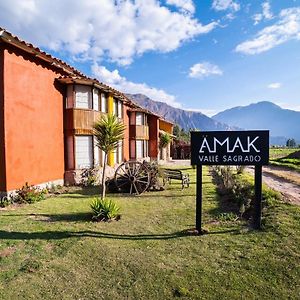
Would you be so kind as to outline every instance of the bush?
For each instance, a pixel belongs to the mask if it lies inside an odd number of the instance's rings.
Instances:
[[[29,185],[27,182],[22,188],[16,191],[16,195],[13,198],[13,202],[18,203],[32,203],[43,200],[45,197],[46,191],[44,190],[42,190],[32,185]]]
[[[218,186],[218,193],[223,196],[225,195],[227,199],[229,199],[236,204],[241,217],[248,219],[251,217],[251,213],[253,208],[255,197],[255,188],[253,182],[248,179],[243,173],[237,172],[235,175],[230,168],[226,167],[222,167],[218,168],[214,168],[213,170],[215,177],[216,182]],[[263,187],[262,193],[263,207],[274,205],[275,202],[281,200],[281,194],[269,188]]]
[[[102,199],[99,198],[95,198],[90,205],[93,212],[93,220],[98,221],[102,221],[119,220],[120,216],[119,212],[120,210],[119,206],[111,200],[107,199],[100,200]]]
[[[85,187],[88,187],[95,186],[97,182],[97,170],[92,168],[87,168],[89,169],[84,169],[84,170],[81,175],[82,179],[81,180],[81,185]]]

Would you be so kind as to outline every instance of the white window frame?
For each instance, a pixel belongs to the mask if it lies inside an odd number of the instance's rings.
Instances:
[[[75,85],[75,99],[74,104],[75,108],[86,109],[92,109],[92,100],[91,87],[89,86],[79,85]]]
[[[144,158],[144,148],[143,150],[144,145],[143,140],[136,140],[136,159],[139,159]]]
[[[98,111],[100,111],[100,93],[98,89],[94,88],[93,91],[93,110]]]
[[[108,105],[107,96],[103,93],[101,93],[101,112],[106,113],[108,112]]]
[[[136,125],[144,125],[144,113],[140,112],[136,112]]]
[[[117,108],[118,112],[118,118],[121,118],[122,120],[123,116],[123,102],[122,101],[118,101],[118,110]]]
[[[75,137],[75,155],[76,169],[92,168],[93,166],[94,160],[93,138],[92,134],[91,136],[87,135],[78,135],[76,136]],[[86,156],[84,156],[83,151],[85,151],[84,148],[85,147],[84,142],[87,142],[87,149],[88,151]]]

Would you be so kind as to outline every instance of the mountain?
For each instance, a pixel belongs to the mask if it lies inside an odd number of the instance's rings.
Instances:
[[[171,121],[177,124],[182,128],[186,130],[193,129],[197,129],[210,131],[217,130],[233,130],[237,128],[229,126],[211,118],[199,112],[188,111],[173,107],[165,103],[155,101],[142,94],[127,94],[127,96],[139,105],[149,110],[162,116],[166,119]]]
[[[246,129],[266,129],[270,130],[271,142],[273,144],[285,144],[287,138],[293,138],[299,142],[300,142],[300,112],[281,108],[281,107],[271,102],[264,101],[246,106],[241,106],[232,108],[219,113],[212,117],[215,121],[223,122],[232,126],[237,126]]]

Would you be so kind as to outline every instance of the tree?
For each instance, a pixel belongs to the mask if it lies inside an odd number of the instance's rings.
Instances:
[[[295,148],[296,147],[296,143],[295,139],[288,139],[286,143],[286,146],[290,148]]]
[[[116,116],[110,114],[102,117],[94,124],[94,134],[97,142],[97,146],[104,152],[104,162],[102,176],[102,195],[101,199],[105,198],[106,187],[105,182],[105,169],[106,171],[108,153],[116,149],[120,141],[124,138],[125,125],[118,120]]]
[[[178,139],[180,135],[180,128],[176,123],[173,129],[173,135],[177,137]]]

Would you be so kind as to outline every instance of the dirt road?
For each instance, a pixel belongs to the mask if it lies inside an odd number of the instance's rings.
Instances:
[[[263,167],[263,183],[264,183],[271,188],[279,192],[284,196],[285,200],[295,204],[300,205],[300,173],[293,171],[273,166]],[[246,169],[253,174],[255,169],[250,167]]]

